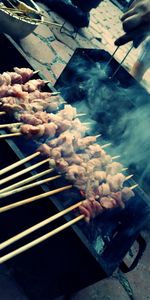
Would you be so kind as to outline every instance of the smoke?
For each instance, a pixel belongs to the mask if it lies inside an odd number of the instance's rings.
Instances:
[[[150,178],[150,162],[149,158],[150,154],[150,97],[143,88],[139,86],[136,82],[128,87],[124,87],[118,80],[112,80],[108,78],[113,70],[107,69],[105,64],[93,63],[93,61],[78,58],[69,67],[69,71],[63,77],[59,86],[59,89],[66,100],[76,106],[79,112],[85,112],[87,117],[82,120],[82,122],[92,122],[92,133],[102,133],[103,141],[109,141],[113,143],[113,146],[110,150],[113,155],[121,154],[121,162],[123,162],[126,167],[130,166],[136,173],[141,184],[143,184],[146,178]]]

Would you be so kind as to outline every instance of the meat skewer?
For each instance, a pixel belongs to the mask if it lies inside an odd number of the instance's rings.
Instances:
[[[16,126],[20,126],[24,124],[23,122],[15,122],[17,123],[13,122],[15,123],[2,124],[0,125],[0,129],[9,128]],[[86,126],[87,124],[91,124],[89,123],[82,123],[82,125]],[[97,138],[101,136],[101,134],[100,134],[96,136],[98,137]]]
[[[39,162],[29,167],[22,170],[7,177],[1,180],[1,184],[7,183],[8,182],[28,172],[30,172],[30,171],[35,169],[39,167],[48,162],[49,162],[49,159],[45,159],[45,160]]]
[[[0,258],[0,264],[1,264],[18,255],[26,251],[44,241],[54,235],[62,231],[72,225],[78,222],[83,219],[85,219],[85,215],[83,214],[82,214],[77,217],[63,225],[38,238],[27,244],[7,254]],[[52,216],[22,232],[2,243],[1,244],[1,249],[3,249],[10,245],[26,236],[39,229],[53,221],[70,212],[76,208],[80,207],[81,206],[83,202],[81,201],[74,205],[73,205],[66,209]],[[132,189],[136,187],[134,186],[132,187],[129,188]]]
[[[3,193],[16,189],[25,185],[37,179],[46,175],[47,175],[53,171],[53,169],[48,169],[46,170],[41,172],[35,175],[31,176],[30,176],[27,178],[23,180],[19,181],[18,182],[11,185],[7,187],[0,190],[0,194]]]
[[[19,166],[26,163],[27,162],[31,160],[40,155],[40,154],[39,150],[38,152],[35,152],[35,153],[28,156],[8,166],[1,170],[0,171],[0,175],[4,175],[6,173]]]
[[[5,206],[0,208],[0,213],[2,213],[15,208],[31,203],[36,201],[50,196],[61,192],[72,188],[72,185],[69,185],[47,192],[44,193],[36,196],[31,197],[27,199],[16,202],[12,204],[8,205]]]
[[[47,155],[50,165],[54,165],[59,174],[64,174],[67,179],[71,180],[74,186],[78,188],[85,197],[81,210],[85,213],[89,214],[90,218],[96,215],[106,209],[110,209],[119,206],[124,209],[124,203],[123,199],[132,197],[133,193],[123,187],[123,183],[132,176],[125,177],[121,172],[122,166],[118,163],[112,161],[120,156],[111,157],[102,150],[112,144],[106,144],[102,146],[94,144],[96,141],[96,137],[89,136],[85,136],[86,129],[81,125],[80,121],[76,119],[77,115],[76,109],[66,104],[64,108],[55,114],[48,114],[48,105],[52,105],[51,109],[57,108],[57,103],[51,102],[51,96],[46,93],[42,94],[41,90],[46,82],[39,79],[32,79],[30,80],[22,79],[22,85],[15,82],[20,80],[21,75],[23,79],[24,70],[18,71],[16,68],[15,72],[19,75],[5,73],[0,77],[1,83],[0,92],[3,109],[16,115],[18,121],[28,122],[28,124],[21,125],[20,130],[17,134],[25,134],[29,137],[36,138],[47,137],[46,143],[40,146],[39,151]],[[13,178],[17,178],[15,173],[7,178],[3,179],[2,184]],[[17,173],[18,177],[25,170]],[[78,114],[81,116],[86,114]]]
[[[38,181],[35,182],[24,186],[16,189],[14,189],[4,193],[1,192],[0,195],[0,199],[13,195],[26,190],[29,189],[31,189],[35,187],[43,184],[52,181],[61,177],[61,175],[58,175],[51,177]]]
[[[0,139],[4,139],[7,138],[5,139],[9,138],[22,136],[22,133],[18,132],[15,133],[5,134],[0,135]]]
[[[4,263],[5,262],[15,256],[26,251],[31,248],[37,245],[58,233],[69,227],[83,219],[84,219],[84,215],[81,215],[79,216],[59,227],[42,236],[23,246],[0,258],[0,264]]]
[[[6,114],[6,112],[2,111],[0,111],[0,116],[2,116]]]
[[[39,229],[48,224],[49,224],[55,220],[74,210],[78,208],[82,203],[82,201],[79,202],[69,207],[46,219],[33,226],[26,230],[25,230],[22,232],[13,237],[2,243],[1,244],[1,250],[7,247],[17,241],[26,236]]]
[[[0,129],[8,128],[12,128],[10,127],[17,126],[15,127],[22,125],[22,123],[20,122],[15,122],[17,123],[4,124],[0,125]]]

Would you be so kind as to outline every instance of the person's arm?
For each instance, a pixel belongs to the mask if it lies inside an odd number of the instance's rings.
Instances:
[[[123,35],[115,41],[115,45],[120,46],[129,42],[129,41],[133,41],[134,43],[134,39],[138,44],[144,40],[146,36],[150,34],[150,0],[137,0],[132,3],[132,4],[128,11],[123,15],[121,19],[123,27],[125,34]]]

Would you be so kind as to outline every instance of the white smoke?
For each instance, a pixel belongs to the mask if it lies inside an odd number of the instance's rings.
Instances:
[[[61,88],[64,97],[68,100],[73,98],[73,105],[77,107],[78,111],[86,113],[87,115],[83,122],[89,122],[94,121],[92,128],[94,133],[102,133],[103,139],[112,142],[113,146],[111,150],[111,154],[116,155],[121,154],[121,162],[123,162],[126,167],[132,166],[138,174],[139,182],[144,185],[145,178],[149,178],[150,182],[150,97],[144,90],[144,89],[136,84],[127,88],[122,87],[119,81],[109,79],[107,74],[111,71],[106,69],[105,65],[101,65],[96,63],[90,65],[84,61],[78,59],[72,67],[73,75],[67,85],[65,81],[65,88]],[[74,73],[75,71],[76,77],[74,77]]]

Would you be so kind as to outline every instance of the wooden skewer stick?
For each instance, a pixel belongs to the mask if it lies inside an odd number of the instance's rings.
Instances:
[[[75,115],[77,116],[75,117],[79,117],[86,116],[86,114],[84,113],[79,113]]]
[[[63,25],[58,23],[52,22],[51,21],[44,19],[46,20],[43,20],[32,18],[25,16],[20,16],[20,19],[23,19],[28,21],[33,22],[37,24],[38,24],[53,25],[61,28],[62,26]]]
[[[9,138],[15,137],[22,136],[22,133],[18,132],[16,133],[6,134],[0,135],[0,139]]]
[[[23,164],[24,164],[29,161],[40,155],[40,152],[39,151],[27,157],[20,160],[15,163],[12,164],[7,167],[6,167],[0,171],[0,175],[2,175],[15,168]]]
[[[96,138],[97,139],[103,135],[101,134],[99,134],[95,136]]]
[[[5,113],[7,112],[2,112],[4,111],[0,112],[0,116],[3,115],[7,114]]]
[[[23,124],[24,123],[19,122],[15,122],[17,123],[4,124],[0,125],[0,129],[13,127],[14,126],[19,126]]]
[[[112,143],[108,143],[106,144],[101,146],[102,149],[104,149],[112,145]]]
[[[127,171],[129,169],[127,168],[123,168],[122,171]]]
[[[1,208],[0,209],[0,213],[2,213],[15,208],[28,204],[33,202],[50,196],[61,192],[72,188],[72,185],[67,185],[69,186],[65,186],[61,188],[60,188],[47,192],[41,194],[36,196],[31,197],[27,199],[19,201],[9,205],[5,206]]]
[[[50,83],[50,81],[46,80],[44,80],[45,85],[46,84]]]
[[[49,161],[49,158],[46,159],[35,164],[16,173],[13,174],[1,180],[1,184],[3,184],[10,181],[11,180],[12,180],[28,172],[29,172],[34,169],[39,167]]]
[[[137,186],[138,188],[138,184],[136,184],[134,185],[130,187],[128,187],[132,190],[136,188]]]
[[[11,238],[10,238],[2,243],[1,244],[0,246],[1,250],[7,247],[17,241],[21,239],[35,231],[41,228],[59,218],[70,212],[79,207],[82,203],[82,201],[79,202],[63,210],[52,216],[48,218],[43,221],[42,221],[22,232],[16,235]]]
[[[26,185],[17,189],[14,189],[10,191],[4,193],[0,193],[0,199],[3,198],[10,196],[23,191],[28,189],[33,188],[40,185],[44,184],[59,178],[61,177],[61,175],[57,175],[52,177],[51,177],[38,181],[34,183],[32,183],[28,185]]]
[[[125,182],[126,181],[133,177],[134,175],[133,174],[128,176],[125,178]]]
[[[56,96],[62,94],[59,92],[53,92],[52,91],[51,96]],[[64,101],[64,103],[65,103],[65,102]]]
[[[87,126],[88,125],[92,125],[92,122],[85,122],[81,124]]]
[[[37,245],[51,237],[69,227],[83,219],[84,219],[84,215],[81,215],[62,225],[46,234],[40,237],[25,245],[13,251],[8,254],[7,254],[0,258],[0,264],[1,264],[18,255],[24,252]]]
[[[118,156],[113,156],[112,159],[113,160],[117,159],[121,157],[120,155],[116,155]]]
[[[39,70],[35,70],[34,72],[33,70],[33,75],[35,75],[39,73],[41,71]]]
[[[24,185],[28,184],[28,183],[33,181],[50,173],[54,170],[52,169],[48,169],[48,170],[41,172],[35,175],[29,177],[16,183],[9,186],[0,190],[0,194],[3,193],[13,190],[20,187],[20,186],[24,186]]]

